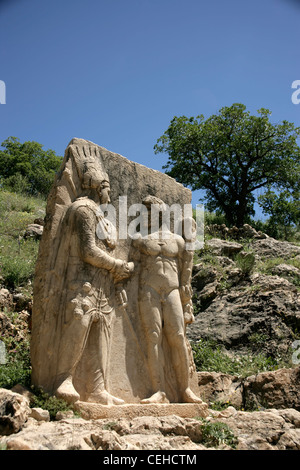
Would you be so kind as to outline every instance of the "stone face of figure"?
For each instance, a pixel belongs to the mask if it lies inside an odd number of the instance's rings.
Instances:
[[[142,400],[142,403],[161,403],[168,402],[165,390],[164,364],[166,360],[170,359],[176,376],[180,399],[183,402],[203,402],[189,389],[189,356],[186,342],[185,329],[184,307],[189,304],[191,295],[189,282],[191,273],[192,253],[185,250],[185,240],[180,236],[172,233],[161,226],[158,232],[149,233],[147,237],[139,237],[133,241],[134,250],[139,253],[140,267],[139,294],[139,307],[147,344],[147,352],[153,392],[152,396]],[[162,347],[163,334],[165,336],[170,347],[171,358],[164,358]],[[148,225],[151,217],[148,217]]]

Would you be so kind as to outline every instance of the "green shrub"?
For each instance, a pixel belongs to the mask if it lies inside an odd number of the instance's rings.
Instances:
[[[242,377],[246,377],[263,371],[274,370],[285,366],[281,359],[276,360],[261,353],[258,353],[254,355],[237,355],[233,357],[229,356],[222,346],[211,340],[205,340],[201,339],[196,343],[192,343],[191,346],[193,351],[195,366],[198,371],[220,372]]]
[[[30,184],[27,177],[20,174],[21,173],[17,173],[3,180],[3,188],[8,191],[24,194],[28,193],[30,190]]]
[[[217,447],[224,444],[229,446],[235,449],[237,445],[238,441],[232,430],[225,423],[219,422],[204,422],[201,429],[202,433],[202,444],[208,447]]]
[[[235,259],[236,264],[239,269],[241,269],[243,275],[247,277],[248,276],[253,272],[255,264],[255,256],[253,253],[249,252],[241,251],[243,252],[238,253]]]
[[[34,197],[10,191],[4,190],[0,190],[0,216],[3,217],[6,213],[10,213],[14,211],[19,212],[28,212],[28,207],[31,213],[37,212],[41,210],[44,211],[46,203],[44,199],[39,197]]]
[[[33,407],[39,407],[45,409],[49,411],[50,419],[55,419],[57,412],[61,411],[65,411],[72,410],[72,406],[67,403],[62,399],[50,395],[46,393],[41,389],[32,387],[32,390],[34,394],[33,399],[32,397],[30,405],[33,409]]]
[[[215,225],[213,224],[219,225],[226,224],[226,219],[224,214],[220,213],[205,211],[204,217],[206,226],[211,225]]]
[[[6,360],[4,364],[0,364],[0,388],[11,388],[18,383],[28,387],[31,381],[31,371],[30,352],[29,337],[24,338],[21,340],[12,336],[1,336],[1,339],[5,345],[6,349]]]

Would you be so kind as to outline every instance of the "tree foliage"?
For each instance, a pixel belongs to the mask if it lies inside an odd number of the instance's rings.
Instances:
[[[47,196],[54,179],[55,174],[58,170],[62,161],[62,157],[56,155],[53,150],[43,150],[43,146],[39,143],[34,141],[28,141],[21,143],[17,137],[10,137],[1,144],[4,150],[0,150],[0,174],[2,187],[19,192],[24,192],[33,195],[39,195]]]
[[[258,202],[265,214],[269,216],[268,224],[271,232],[276,233],[276,229],[278,226],[283,228],[284,232],[285,238],[288,239],[292,227],[299,227],[300,223],[300,190],[296,188],[292,190],[283,189],[279,192],[275,192],[269,189],[258,198]]]
[[[272,124],[269,119],[271,112],[263,108],[257,111],[257,115],[251,115],[245,105],[237,103],[229,107],[223,107],[218,114],[212,116],[205,120],[203,115],[189,118],[185,116],[174,117],[165,133],[158,140],[154,147],[155,153],[167,153],[169,157],[167,163],[164,167],[167,173],[178,181],[194,190],[200,189],[205,190],[204,200],[208,210],[224,213],[229,224],[239,226],[246,222],[254,213],[255,191],[261,188],[292,187],[295,183],[295,176],[299,180],[300,149],[297,143],[297,139],[300,135],[300,128],[296,128],[294,124],[285,120],[281,123]]]

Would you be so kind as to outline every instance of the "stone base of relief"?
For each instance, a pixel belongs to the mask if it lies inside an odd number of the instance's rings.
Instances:
[[[70,402],[91,402],[88,409],[93,409],[95,402],[104,405],[131,403],[136,404],[151,398],[150,402],[184,402],[199,401],[197,379],[191,350],[185,334],[186,320],[190,313],[191,298],[188,296],[193,252],[186,250],[183,238],[174,235],[168,240],[134,240],[125,233],[135,223],[139,214],[134,212],[135,204],[146,204],[161,201],[170,207],[174,204],[183,208],[191,203],[191,191],[164,174],[136,163],[86,140],[74,138],[68,145],[63,162],[48,199],[44,228],[35,273],[31,353],[33,385]],[[103,205],[114,209],[114,220],[107,220],[107,215],[99,210]]]
[[[200,417],[205,418],[209,415],[208,409],[208,405],[204,403],[200,404],[193,403],[193,404],[182,403],[166,404],[150,404],[146,405],[138,404],[112,405],[105,405],[82,402],[76,402],[74,406],[75,410],[79,412],[81,417],[85,419],[99,419],[112,418],[116,419],[120,418],[131,419],[142,416],[151,416],[158,417],[176,415],[185,418],[196,418]]]

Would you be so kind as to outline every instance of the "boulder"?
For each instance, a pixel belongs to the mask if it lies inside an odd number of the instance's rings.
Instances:
[[[13,294],[13,297],[14,307],[16,311],[26,310],[30,312],[32,309],[32,298],[27,294],[23,292],[19,291]]]
[[[239,377],[223,373],[206,371],[198,372],[198,380],[200,396],[208,403],[230,404],[239,409],[245,408],[247,410],[267,408],[287,409],[285,408],[294,409],[300,411],[300,397],[299,393],[300,387],[300,367],[284,368],[273,371],[269,371],[263,372],[244,378]]]
[[[198,372],[198,377],[199,393],[202,399],[208,403],[213,403],[217,402],[224,403],[229,403],[236,408],[241,408],[243,405],[243,391],[242,380],[238,377],[223,373],[217,372],[210,372],[204,371],[202,372]]]
[[[35,223],[33,224],[28,225],[25,231],[24,236],[25,239],[29,238],[33,238],[37,240],[40,240],[43,233],[44,226]]]
[[[29,404],[30,403],[34,400],[34,393],[32,392],[26,387],[21,384],[17,384],[13,386],[11,390],[12,392],[17,393],[21,395],[28,400]]]
[[[33,418],[38,421],[50,421],[50,416],[49,411],[38,407],[35,407],[31,409],[31,412],[30,417]]]
[[[272,271],[275,274],[284,277],[291,278],[289,277],[294,277],[300,279],[300,270],[296,267],[295,266],[284,263],[281,263],[273,268]]]
[[[223,240],[216,238],[212,238],[214,239],[207,240],[205,244],[208,250],[218,256],[226,256],[231,257],[236,254],[240,252],[243,248],[244,247],[240,244],[235,242],[231,242],[224,240]]]
[[[238,438],[237,450],[300,450],[300,430],[299,425],[300,413],[295,410],[278,410],[274,409],[263,411],[246,412],[240,411],[233,410],[230,412],[216,412],[210,422],[221,422],[226,424]]]
[[[11,306],[13,298],[13,297],[9,290],[5,288],[1,288],[0,291],[0,308],[3,308]]]
[[[74,412],[71,410],[68,410],[64,411],[59,411],[56,413],[55,420],[59,421],[60,420],[72,418],[74,417]]]
[[[300,247],[286,241],[279,241],[273,238],[269,237],[270,238],[264,239],[253,240],[252,245],[251,245],[254,252],[261,258],[282,258],[286,259],[294,257],[300,254]]]
[[[5,435],[19,432],[22,428],[26,422],[31,412],[27,398],[19,394],[6,389],[0,388],[0,434]]]
[[[300,367],[295,368],[285,368],[267,372],[263,372],[246,378],[244,382],[244,394],[245,406],[249,408],[252,406],[263,406],[269,408],[275,408],[280,409],[289,408],[293,408],[300,411]]]

